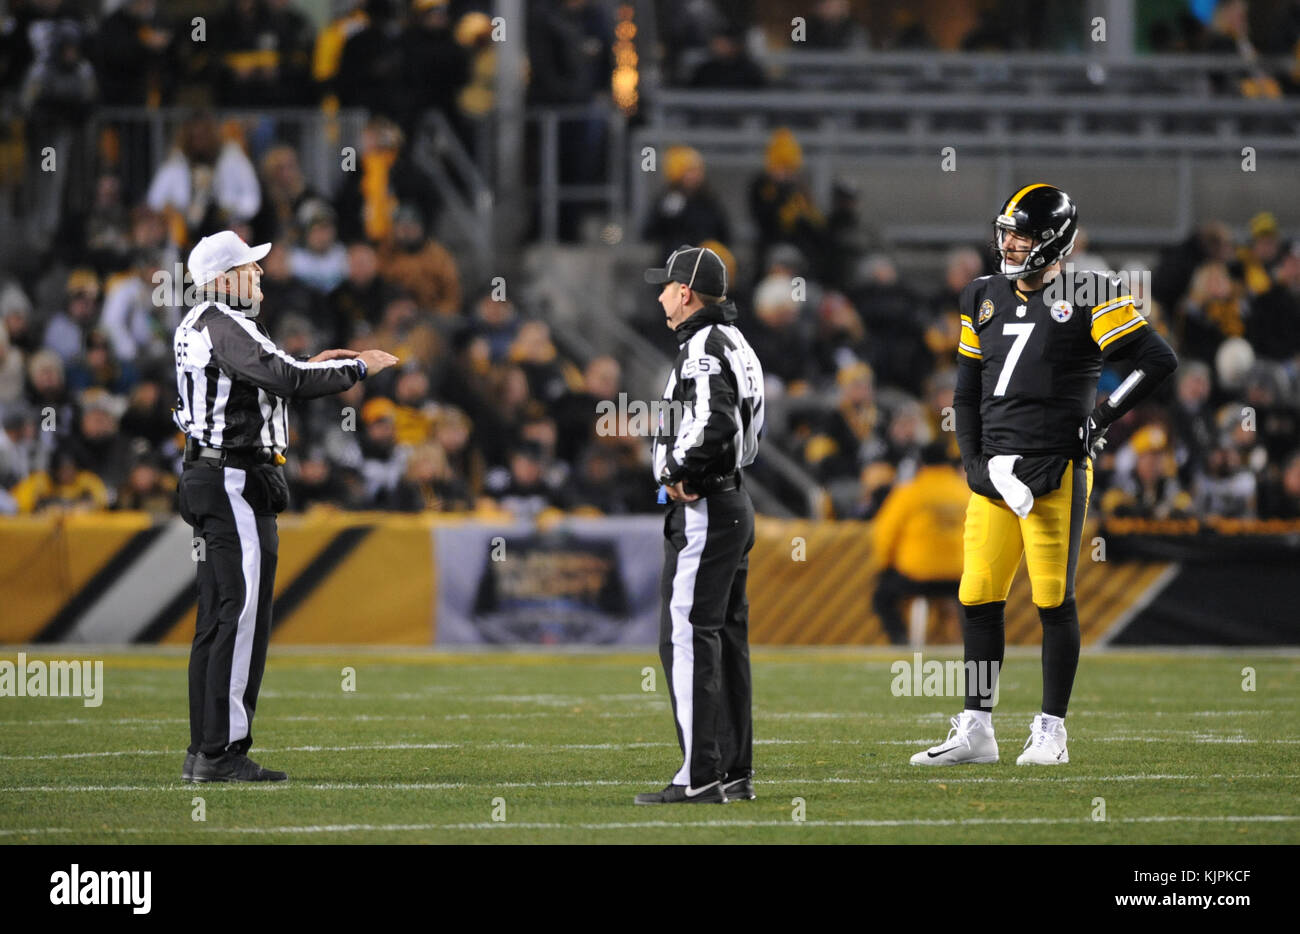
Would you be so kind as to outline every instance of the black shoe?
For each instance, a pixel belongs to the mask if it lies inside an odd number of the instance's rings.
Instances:
[[[194,767],[193,782],[277,782],[286,781],[288,776],[285,772],[265,769],[245,755],[232,753],[227,753],[215,758],[211,758],[199,752]]]
[[[634,800],[635,805],[652,805],[682,803],[689,804],[723,804],[728,803],[728,798],[724,792],[721,782],[715,782],[700,789],[694,789],[681,785],[671,784],[661,791],[637,794]]]
[[[194,782],[194,768],[196,760],[196,754],[187,752],[183,765],[182,772],[182,780],[189,782]]]
[[[724,779],[723,786],[724,793],[729,800],[755,800],[756,798],[752,777],[748,776],[743,776],[736,778]]]

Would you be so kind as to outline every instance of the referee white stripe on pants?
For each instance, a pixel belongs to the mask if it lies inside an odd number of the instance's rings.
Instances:
[[[215,758],[227,751],[246,754],[253,741],[251,727],[264,670],[269,639],[278,547],[276,511],[283,507],[283,476],[275,466],[239,468],[187,462],[180,481],[179,498],[181,513],[203,545],[197,561],[198,607],[189,667],[190,733],[189,751]]]
[[[671,783],[700,788],[718,780],[752,774],[752,696],[748,642],[748,605],[746,595],[748,556],[754,540],[754,513],[748,494],[743,488],[671,506],[665,518],[665,560],[661,586],[663,602],[661,616],[660,655],[668,681],[683,763]]]

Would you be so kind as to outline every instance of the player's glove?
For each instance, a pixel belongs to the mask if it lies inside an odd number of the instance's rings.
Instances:
[[[1094,410],[1085,420],[1079,429],[1079,436],[1082,443],[1083,454],[1095,461],[1099,457],[1106,444],[1106,436],[1109,426],[1098,409]]]

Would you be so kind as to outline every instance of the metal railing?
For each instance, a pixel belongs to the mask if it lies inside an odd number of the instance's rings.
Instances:
[[[625,116],[616,108],[604,102],[584,106],[544,107],[528,108],[524,117],[526,124],[536,133],[538,162],[536,182],[526,189],[529,201],[537,207],[539,236],[543,242],[552,243],[559,238],[561,211],[566,206],[600,205],[605,217],[612,223],[622,225],[626,201],[625,162],[627,129]],[[604,180],[562,181],[561,160],[561,124],[582,124],[587,122],[603,124],[606,141],[603,170]],[[500,154],[500,158],[511,158],[512,154]],[[513,154],[513,158],[521,158],[523,154]]]
[[[492,251],[494,212],[494,200],[492,190],[449,122],[441,112],[432,109],[426,115],[411,145],[412,160],[429,176],[442,201],[444,218],[453,226],[471,255],[476,273],[481,275],[488,267]]]

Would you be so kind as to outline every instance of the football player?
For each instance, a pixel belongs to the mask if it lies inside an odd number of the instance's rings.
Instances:
[[[1062,272],[1061,263],[1070,253],[1079,227],[1075,203],[1063,190],[1041,183],[1024,186],[1007,199],[993,224],[993,245],[1002,273],[972,280],[960,297],[961,332],[955,405],[957,437],[971,491],[965,522],[963,571],[959,587],[966,666],[966,701],[945,741],[911,757],[914,765],[993,763],[999,758],[990,715],[1005,647],[1005,601],[1023,553],[1026,558],[1033,599],[1042,621],[1042,705],[1017,764],[1060,764],[1068,762],[1065,719],[1079,657],[1080,635],[1073,587],[1084,519],[1092,482],[1092,460],[1100,453],[1108,426],[1147,396],[1177,368],[1176,355],[1139,312],[1122,278],[1091,272]],[[1103,359],[1122,358],[1133,367],[1130,374],[1103,403],[1094,405]]]

